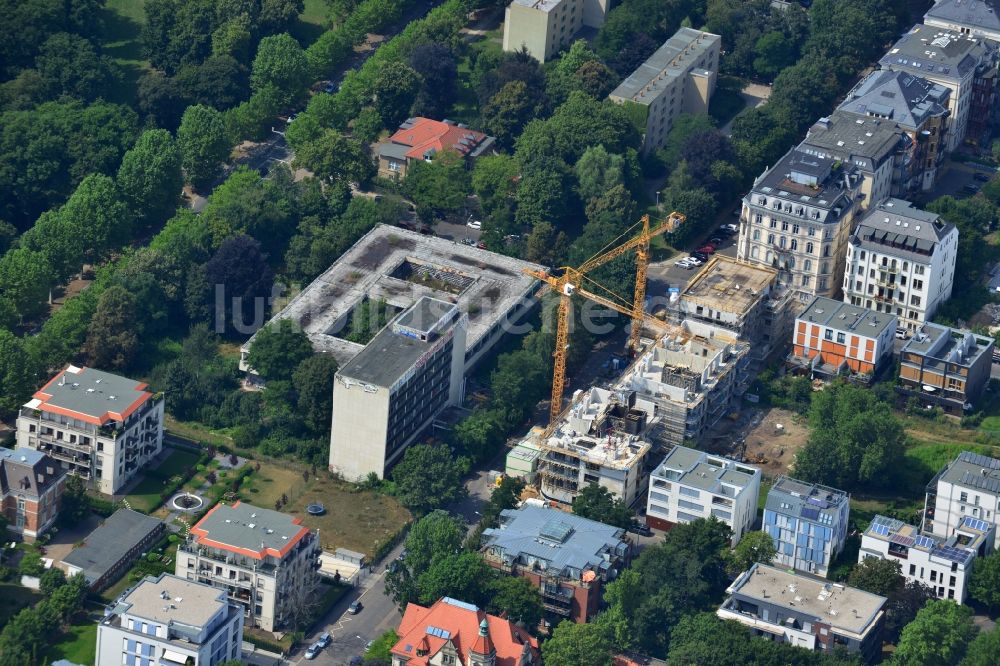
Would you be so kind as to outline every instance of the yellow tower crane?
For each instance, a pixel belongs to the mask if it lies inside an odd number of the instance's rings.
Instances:
[[[632,228],[641,224],[641,230],[638,235],[611,249],[598,254],[577,267],[562,267],[560,276],[553,276],[546,272],[526,268],[524,272],[537,278],[547,284],[561,296],[558,307],[550,413],[550,425],[555,422],[561,412],[565,381],[566,353],[568,342],[568,323],[571,296],[575,294],[633,318],[628,347],[634,352],[638,350],[639,336],[644,322],[653,325],[668,333],[679,332],[678,328],[645,314],[644,307],[650,240],[654,237],[673,230],[687,218],[682,214],[673,211],[662,223],[651,229],[648,214]],[[636,251],[637,265],[634,297],[631,308],[583,288],[587,273],[632,250]]]

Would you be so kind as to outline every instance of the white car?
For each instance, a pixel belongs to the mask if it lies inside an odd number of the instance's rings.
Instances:
[[[697,258],[690,255],[687,260],[691,266],[696,267],[703,265],[704,262]]]
[[[321,650],[319,643],[315,643],[306,650],[304,655],[305,659],[310,660],[314,660]]]
[[[480,230],[482,225],[481,221],[472,219],[467,222],[468,227],[475,230]]]
[[[690,268],[692,265],[690,261],[690,257],[686,257],[679,260],[675,262],[675,266],[683,268]]]

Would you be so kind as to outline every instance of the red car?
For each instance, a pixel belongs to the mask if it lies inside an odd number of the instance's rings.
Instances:
[[[698,251],[709,255],[713,254],[716,250],[715,246],[711,244],[706,244],[705,246],[701,247]]]

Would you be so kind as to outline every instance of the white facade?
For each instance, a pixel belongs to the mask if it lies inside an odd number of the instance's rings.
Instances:
[[[663,529],[674,523],[687,523],[697,519],[713,516],[725,523],[732,529],[732,544],[737,544],[745,533],[752,529],[756,516],[760,487],[761,471],[757,468],[728,459],[677,445],[650,475],[647,509],[647,525]]]
[[[952,294],[958,239],[958,227],[944,222],[935,214],[923,211],[902,200],[890,199],[869,211],[853,234],[847,251],[843,287],[845,302],[877,311],[895,315],[903,326],[912,331],[918,330]]]
[[[535,58],[541,62],[547,61],[572,42],[577,32],[584,26],[596,28],[602,27],[610,0],[514,0],[505,11],[503,50],[507,52],[519,51],[523,46]]]
[[[915,527],[885,516],[876,515],[863,535],[858,559],[859,563],[868,558],[886,559],[900,562],[902,575],[907,581],[919,583],[932,589],[938,598],[953,600],[960,605],[965,602],[967,580],[972,570],[976,558],[992,553],[995,525],[967,516],[954,534],[947,539],[940,539],[918,534]]]
[[[679,114],[706,114],[716,85],[721,45],[721,36],[684,27],[680,29],[644,63],[623,81],[609,96],[612,101],[623,104],[634,104],[646,107],[646,123],[643,140],[643,150],[647,152],[661,147]]]
[[[103,666],[211,666],[240,657],[243,634],[243,616],[238,607],[227,602],[225,592],[163,573],[159,578],[146,578],[115,604],[114,609],[98,624],[95,665]]]
[[[945,538],[954,534],[966,517],[978,518],[996,526],[1000,509],[1000,460],[969,452],[963,452],[928,484],[925,501],[923,533]],[[1000,528],[994,540],[994,548],[1000,548]]]
[[[43,451],[55,460],[69,473],[79,476],[98,492],[110,495],[118,492],[135,477],[143,466],[162,451],[164,402],[162,395],[155,395],[146,390],[146,384],[94,369],[70,366],[56,375],[21,408],[17,422],[17,445]]]

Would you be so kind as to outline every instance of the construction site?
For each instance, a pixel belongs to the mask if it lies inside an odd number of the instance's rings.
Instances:
[[[346,339],[352,320],[366,302],[383,304],[387,321],[425,296],[455,304],[468,318],[465,365],[467,371],[501,338],[507,326],[517,323],[534,305],[540,285],[525,270],[545,271],[542,266],[474,247],[388,225],[378,225],[359,240],[332,265],[304,289],[270,321],[290,319],[305,332],[317,352],[330,353],[343,367],[366,346]],[[240,370],[252,372],[245,360],[255,337],[251,337],[241,348]]]

